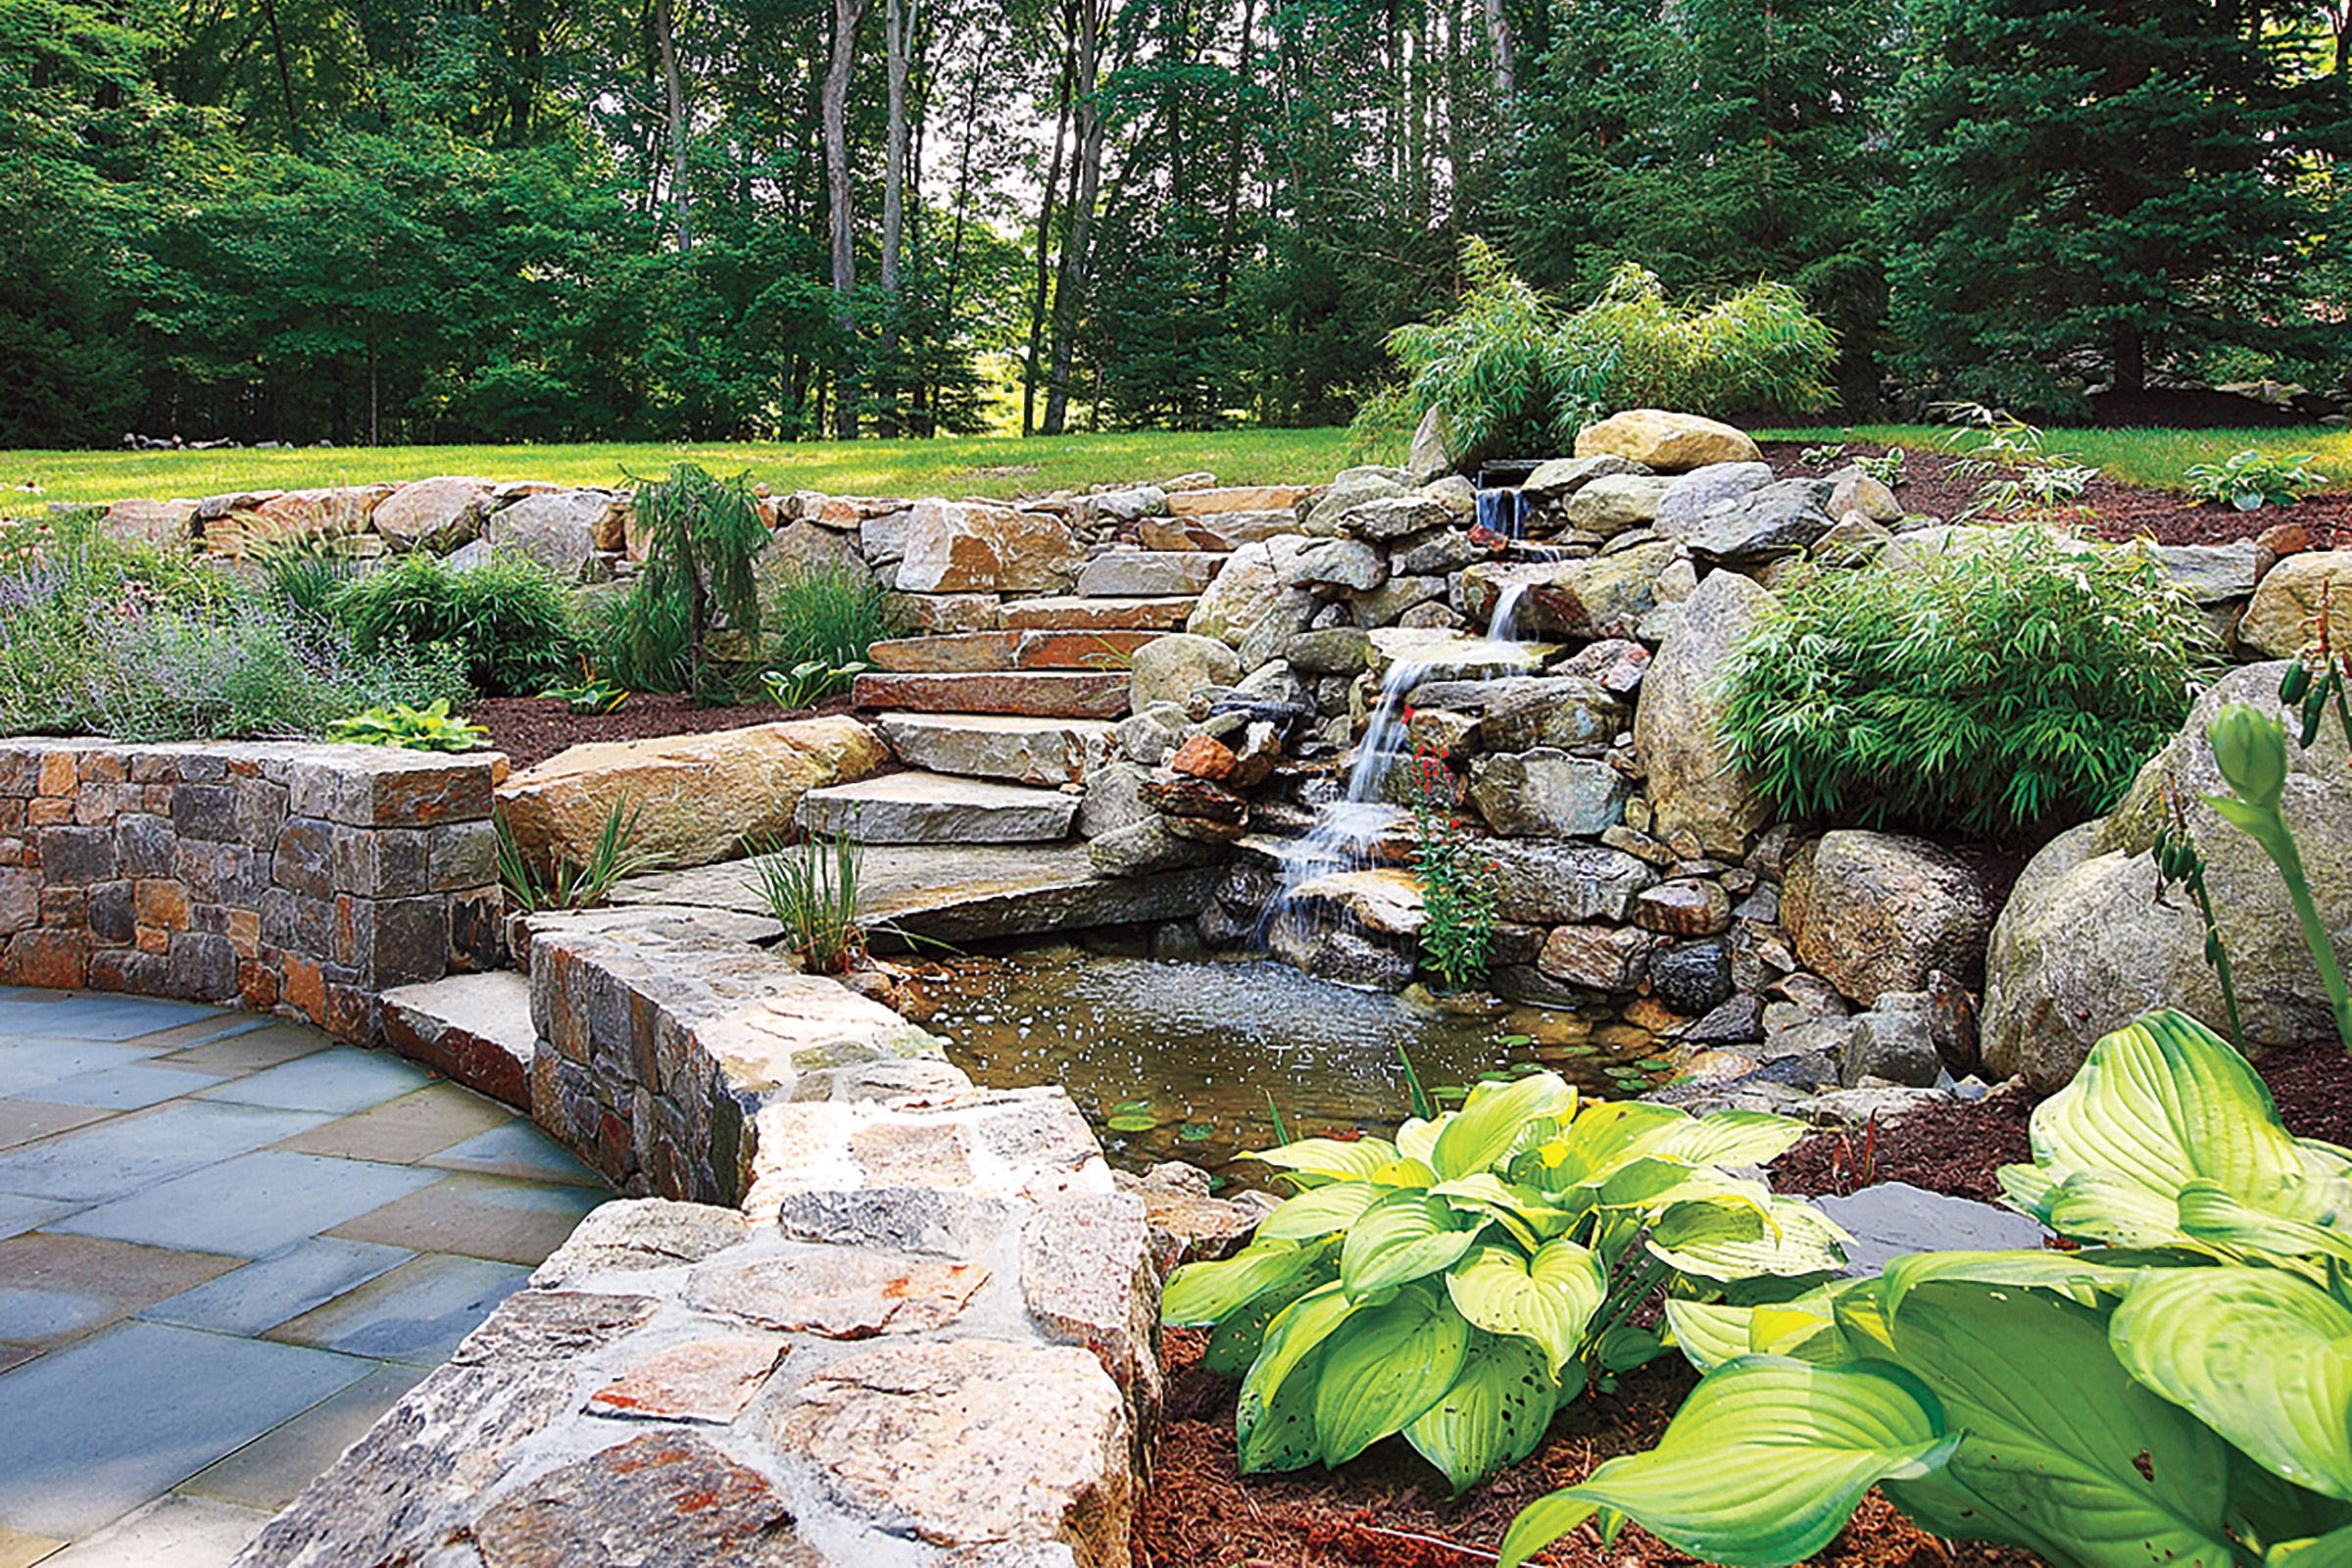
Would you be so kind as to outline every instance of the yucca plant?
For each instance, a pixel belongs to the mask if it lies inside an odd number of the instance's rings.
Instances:
[[[770,841],[755,848],[746,883],[784,929],[784,946],[816,973],[840,973],[854,966],[865,954],[865,936],[858,920],[862,849],[851,836],[812,834],[797,845]]]
[[[584,860],[558,854],[538,858],[524,851],[503,811],[496,817],[500,881],[510,906],[522,912],[592,907],[601,905],[619,881],[660,868],[659,858],[636,843],[642,808],[625,797],[612,803]]]

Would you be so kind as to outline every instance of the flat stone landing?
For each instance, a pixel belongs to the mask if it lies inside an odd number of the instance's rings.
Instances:
[[[861,921],[869,933],[884,937],[893,930],[917,938],[956,943],[1034,935],[1092,926],[1189,918],[1205,906],[1223,872],[1222,866],[1191,867],[1131,878],[1104,877],[1094,871],[1084,842],[1038,845],[871,846],[862,854]],[[613,903],[714,908],[749,914],[766,913],[751,883],[747,860],[632,879],[614,890]]]

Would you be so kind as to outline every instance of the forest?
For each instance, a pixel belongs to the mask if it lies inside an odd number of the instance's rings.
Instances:
[[[1850,415],[1960,397],[2079,414],[2084,389],[2272,377],[2333,387],[2348,367],[2340,162],[2352,148],[2351,0],[0,0],[0,447],[114,446],[126,435],[298,443],[804,438],[1344,423],[1396,377],[1386,337],[1456,299],[1473,236],[1570,310],[1637,263],[1678,300],[1785,283],[1838,335],[1834,397]]]

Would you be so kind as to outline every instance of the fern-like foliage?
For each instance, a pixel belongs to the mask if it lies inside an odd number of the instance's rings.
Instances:
[[[2101,549],[2030,523],[1896,567],[1803,572],[1782,588],[1778,606],[1745,640],[1727,676],[1725,727],[1739,761],[1783,816],[1996,833],[2024,825],[2087,817],[2111,807],[2144,760],[2180,728],[2196,689],[2219,664],[2219,642],[2200,612],[2141,549]]]

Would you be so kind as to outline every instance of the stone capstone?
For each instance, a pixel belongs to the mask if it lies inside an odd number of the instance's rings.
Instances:
[[[785,1502],[766,1479],[692,1434],[649,1434],[554,1469],[490,1509],[472,1534],[484,1568],[568,1568],[591,1562],[612,1568],[823,1568],[825,1559],[796,1540]]]
[[[1777,481],[1749,492],[1725,508],[1709,512],[1685,538],[1693,556],[1731,565],[1753,565],[1800,553],[1817,543],[1838,521],[1825,507],[1831,491],[1827,480],[1798,478]]]
[[[588,1399],[589,1413],[623,1418],[725,1425],[732,1422],[763,1387],[790,1349],[790,1340],[770,1334],[727,1334],[699,1339],[639,1358]]]
[[[1067,523],[1049,514],[981,504],[925,500],[910,509],[904,553],[895,579],[901,592],[927,593],[1018,590],[1057,592],[1067,589],[1080,566],[1080,555]]]
[[[1716,464],[1698,467],[1676,477],[1661,497],[1651,525],[1661,534],[1672,539],[1688,539],[1716,509],[1730,510],[1749,494],[1774,480],[1770,465],[1754,461]]]
[[[801,1248],[781,1255],[742,1261],[714,1260],[697,1267],[688,1284],[687,1299],[695,1306],[773,1330],[809,1332],[835,1340],[859,1340],[887,1334],[922,1333],[943,1327],[959,1316],[992,1277],[990,1269],[974,1263],[947,1262],[851,1248]]]
[[[1658,410],[1642,409],[1622,412],[1579,431],[1575,444],[1575,457],[1613,455],[1641,464],[1657,473],[1679,473],[1716,464],[1761,461],[1755,442],[1733,426],[1700,416]]]

